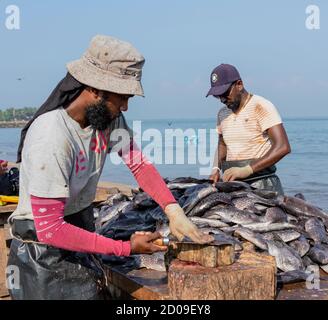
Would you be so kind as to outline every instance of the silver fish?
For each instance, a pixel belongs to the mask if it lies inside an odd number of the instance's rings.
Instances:
[[[306,238],[302,235],[298,238],[299,239],[290,242],[289,245],[291,247],[297,251],[300,255],[302,257],[306,255],[310,249],[310,245]]]
[[[328,227],[328,213],[325,212],[303,200],[295,197],[283,196],[278,196],[278,199],[279,205],[289,213],[296,216],[301,216],[314,217],[321,218],[325,226]]]
[[[306,281],[310,275],[310,273],[306,271],[298,270],[291,270],[293,271],[289,271],[280,273],[277,274],[277,280],[278,284],[282,284],[295,283],[299,282]]]
[[[209,219],[198,217],[190,217],[190,221],[191,221],[198,227],[206,227],[219,228],[226,227],[229,225],[219,220]]]
[[[186,215],[203,199],[209,195],[215,192],[217,192],[216,188],[211,185],[205,184],[193,188],[189,188],[192,190],[187,189],[183,197],[186,197],[186,201],[184,202],[183,207],[184,210]]]
[[[261,235],[258,234],[250,230],[250,229],[240,227],[235,230],[234,235],[240,236],[242,238],[252,243],[257,247],[263,250],[267,251],[268,249],[267,243],[266,242]]]
[[[328,264],[328,247],[327,245],[319,244],[315,244],[310,250],[308,254],[308,255],[312,261],[319,264],[320,265],[324,265]]]
[[[263,222],[259,222],[261,223],[243,224],[243,226],[254,231],[259,232],[264,232],[277,231],[289,229],[298,229],[300,228],[296,225],[291,224],[287,223],[277,223]]]
[[[287,243],[297,239],[302,235],[300,233],[294,230],[282,230],[280,231],[276,231],[272,232],[264,233],[261,235],[267,240],[273,240],[275,235],[279,236],[283,242]]]
[[[278,268],[283,271],[304,270],[304,265],[302,260],[299,254],[292,248],[287,245],[278,237],[273,240],[267,240],[268,250],[269,254],[275,257]]]
[[[316,243],[324,243],[328,244],[328,237],[325,228],[324,224],[317,218],[311,218],[306,221],[305,225],[305,229],[308,234],[312,240]]]
[[[224,204],[231,204],[231,197],[228,195],[230,194],[215,192],[210,194],[204,198],[190,211],[188,215],[189,217],[196,216],[201,216],[208,210],[217,205],[221,203]]]
[[[215,185],[219,192],[223,192],[228,193],[241,190],[251,190],[251,189],[250,185],[244,182],[240,181],[233,181],[231,182],[219,182],[215,184]]]
[[[271,207],[267,209],[266,212],[264,219],[265,221],[273,223],[283,222],[287,222],[287,216],[285,212],[281,209],[278,207]]]
[[[259,222],[262,221],[260,217],[250,212],[239,210],[231,206],[228,206],[224,208],[219,206],[211,209],[216,211],[216,212],[221,218],[224,222],[233,223],[243,225]]]

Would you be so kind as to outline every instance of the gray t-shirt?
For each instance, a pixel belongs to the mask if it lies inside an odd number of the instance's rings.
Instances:
[[[27,133],[22,154],[22,162],[20,168],[20,187],[19,202],[16,210],[9,218],[10,223],[14,219],[33,219],[31,206],[30,195],[47,198],[66,198],[64,215],[71,215],[84,209],[90,205],[95,197],[97,185],[108,153],[112,151],[118,151],[129,143],[133,135],[122,114],[111,123],[110,128],[102,131],[94,130],[91,126],[82,129],[78,123],[61,108],[39,116],[32,124]]]

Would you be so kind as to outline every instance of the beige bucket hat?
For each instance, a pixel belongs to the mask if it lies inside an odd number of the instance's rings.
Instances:
[[[145,60],[143,56],[129,43],[120,40],[110,36],[100,35],[96,35],[91,41],[90,46],[80,59],[67,64],[68,71],[75,79],[84,84],[99,90],[109,91],[114,93],[144,96],[143,89],[141,83],[142,70]]]

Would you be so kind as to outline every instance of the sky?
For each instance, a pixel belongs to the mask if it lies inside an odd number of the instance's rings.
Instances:
[[[275,104],[283,118],[328,118],[328,105],[326,99],[328,88],[328,1],[310,0],[269,1],[255,0],[98,0],[89,1],[67,0],[46,1],[42,0],[0,0],[0,109],[12,107],[39,107],[66,73],[65,63],[79,58],[87,48],[92,37],[97,34],[109,35],[130,42],[142,53],[146,60],[142,81],[146,98],[134,97],[129,104],[128,119],[194,119],[215,117],[221,105],[214,97],[205,98],[210,85],[210,73],[220,63],[230,63],[237,67],[248,91],[263,96]],[[10,30],[6,29],[6,8],[10,5],[16,5],[20,10],[20,30]],[[305,26],[308,15],[305,9],[310,5],[317,5],[320,10],[320,29],[310,30]]]

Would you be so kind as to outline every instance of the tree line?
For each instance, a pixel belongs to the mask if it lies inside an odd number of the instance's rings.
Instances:
[[[9,121],[26,121],[30,120],[33,116],[37,109],[38,108],[26,107],[24,108],[18,109],[14,108],[10,108],[5,110],[0,110],[0,121],[8,122]]]

